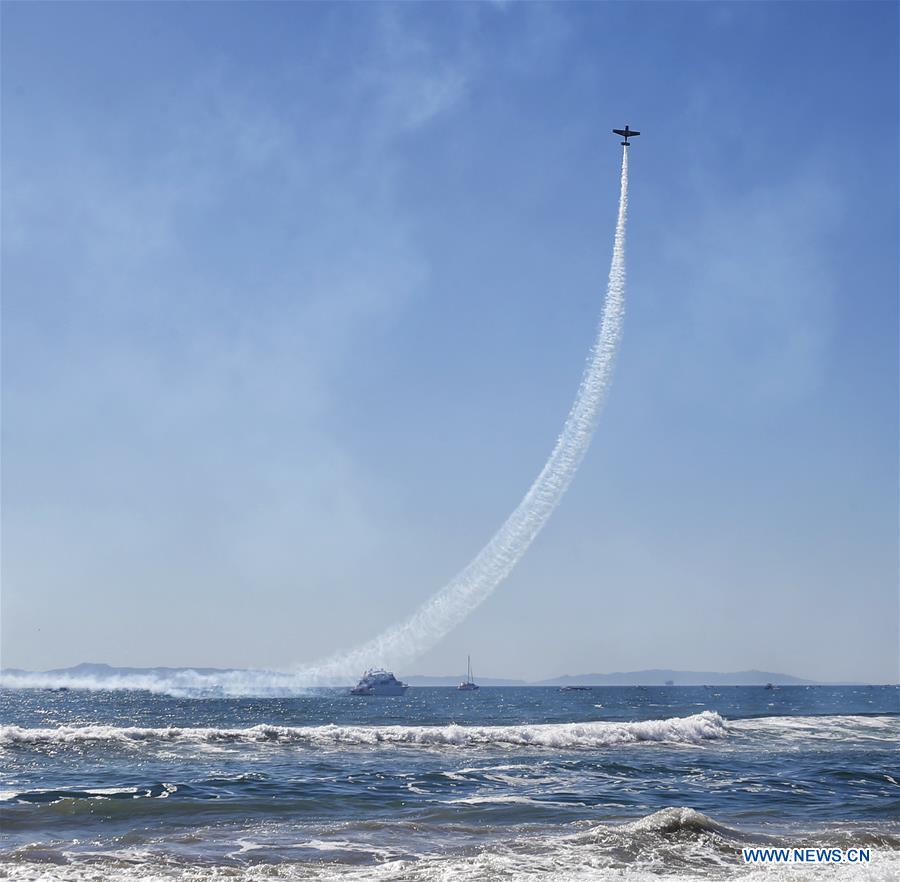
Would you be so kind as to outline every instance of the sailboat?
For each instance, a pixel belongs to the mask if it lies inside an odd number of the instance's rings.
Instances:
[[[467,675],[466,680],[460,683],[458,687],[459,690],[470,691],[478,690],[480,688],[473,680],[470,656],[467,656]]]

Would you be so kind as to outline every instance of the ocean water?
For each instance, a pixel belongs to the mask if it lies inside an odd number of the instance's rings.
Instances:
[[[0,877],[32,880],[401,880],[900,879],[900,698],[897,687],[635,687],[573,692],[547,688],[484,688],[474,694],[441,688],[412,688],[402,697],[355,697],[336,689],[294,698],[176,698],[142,692],[3,690],[0,694],[0,751],[2,755]],[[739,850],[746,845],[869,847],[873,860],[867,865],[745,866]]]

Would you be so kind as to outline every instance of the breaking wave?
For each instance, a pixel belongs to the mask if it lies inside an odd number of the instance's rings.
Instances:
[[[624,832],[640,833],[647,832],[662,834],[671,834],[685,832],[696,834],[712,833],[737,837],[740,832],[718,823],[708,816],[689,807],[674,807],[661,810],[632,822],[626,823],[618,828]]]
[[[304,727],[261,725],[241,729],[168,727],[164,728],[120,727],[105,725],[62,726],[55,728],[27,728],[11,725],[0,726],[0,748],[94,743],[130,745],[152,742],[209,744],[220,743],[272,743],[315,747],[348,746],[478,747],[493,746],[587,749],[647,742],[693,744],[724,737],[728,734],[728,723],[716,712],[705,711],[688,717],[632,722],[598,722],[495,726],[402,726],[361,726],[329,725]]]
[[[776,715],[735,720],[731,724],[735,730],[743,733],[805,741],[809,739],[826,742],[843,743],[850,739],[861,739],[873,741],[880,741],[887,737],[897,738],[900,734],[900,715],[894,714],[877,713],[864,715],[856,714],[838,715],[782,716]]]
[[[765,834],[727,826],[688,806],[666,808],[630,822],[598,824],[574,834],[561,835],[532,828],[477,845],[467,836],[463,843],[430,847],[420,842],[416,826],[403,843],[372,841],[371,831],[354,828],[311,834],[292,826],[291,844],[280,860],[267,848],[266,830],[241,828],[225,861],[190,863],[166,852],[163,859],[152,840],[110,852],[77,854],[64,846],[37,842],[18,848],[0,860],[0,873],[17,882],[35,882],[52,878],[61,882],[92,882],[100,878],[121,882],[159,882],[189,878],[198,882],[239,879],[243,882],[425,882],[482,882],[487,879],[529,880],[548,879],[559,882],[792,882],[826,877],[833,882],[894,882],[900,869],[900,836],[858,829],[780,830],[771,826]],[[739,858],[742,845],[796,845],[799,841],[806,845],[849,848],[869,845],[876,850],[872,865],[794,866],[748,866]]]

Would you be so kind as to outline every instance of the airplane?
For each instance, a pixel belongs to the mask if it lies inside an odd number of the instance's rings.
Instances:
[[[640,135],[640,132],[630,130],[627,124],[624,130],[614,129],[613,133],[624,137],[624,140],[620,143],[625,147],[629,146],[628,138],[632,136],[636,136]]]

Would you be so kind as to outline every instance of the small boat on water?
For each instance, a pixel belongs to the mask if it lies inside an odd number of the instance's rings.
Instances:
[[[461,682],[457,688],[463,691],[474,691],[480,688],[474,681],[472,672],[470,656],[467,656],[467,676],[465,681]]]
[[[594,687],[590,686],[567,685],[560,687],[560,692],[583,691],[592,691]]]
[[[397,696],[403,695],[408,688],[408,684],[398,681],[394,674],[383,669],[370,669],[364,673],[357,686],[350,690],[350,694],[355,695]]]

